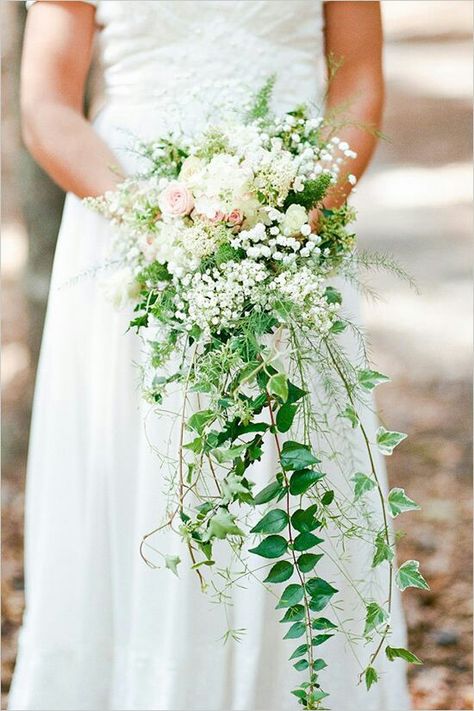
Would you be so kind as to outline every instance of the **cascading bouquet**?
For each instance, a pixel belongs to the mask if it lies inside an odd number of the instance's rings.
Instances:
[[[320,677],[326,663],[315,651],[343,628],[319,613],[332,605],[337,589],[317,573],[327,536],[336,534],[336,552],[343,553],[345,539],[359,537],[373,546],[372,567],[387,566],[387,580],[383,600],[365,599],[360,639],[375,645],[361,671],[368,689],[377,681],[376,660],[379,655],[421,663],[409,650],[389,646],[392,586],[429,588],[413,559],[395,569],[394,538],[387,518],[419,507],[398,487],[385,494],[377,476],[374,449],[388,456],[406,435],[380,427],[372,443],[361,415],[374,388],[389,378],[346,356],[339,334],[352,329],[365,351],[359,327],[341,314],[342,293],[327,281],[339,276],[356,282],[360,268],[394,266],[388,258],[355,250],[355,236],[348,227],[355,214],[348,206],[325,210],[323,199],[330,188],[356,179],[343,171],[355,153],[334,134],[335,128],[305,104],[279,117],[270,108],[272,80],[243,107],[223,111],[193,137],[178,131],[150,143],[138,143],[137,152],[149,161],[149,170],[124,181],[116,191],[86,202],[117,226],[113,249],[115,271],[106,288],[117,303],[132,302],[136,314],[130,324],[143,334],[150,350],[144,366],[144,395],[159,408],[172,384],[181,389],[182,400],[176,470],[168,485],[168,518],[151,534],[169,526],[186,542],[192,565],[205,589],[208,575],[216,592],[214,550],[227,544],[241,569],[251,574],[246,552],[266,561],[263,584],[272,590],[284,583],[277,602],[287,628],[285,638],[296,640],[291,662],[305,677],[293,693],[306,709],[320,708],[328,692],[323,690]],[[369,470],[349,472],[350,496],[331,485],[317,438],[359,429]],[[279,459],[272,479],[262,488],[253,483],[250,472],[271,439]],[[326,406],[316,405],[313,384],[317,375],[324,385]],[[373,490],[381,509],[377,516],[366,515],[366,501]],[[164,565],[175,572],[181,558],[163,552]],[[233,574],[226,568],[221,598],[224,602]],[[351,470],[350,452],[342,454],[344,470]]]

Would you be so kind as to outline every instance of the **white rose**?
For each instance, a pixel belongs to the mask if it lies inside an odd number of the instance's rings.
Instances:
[[[179,176],[181,180],[188,183],[193,176],[197,173],[202,170],[205,164],[201,159],[195,156],[188,156],[184,161],[181,168]]]
[[[303,206],[296,204],[292,204],[286,211],[280,226],[283,233],[288,236],[299,234],[303,225],[307,223],[308,219],[308,215],[306,210]]]

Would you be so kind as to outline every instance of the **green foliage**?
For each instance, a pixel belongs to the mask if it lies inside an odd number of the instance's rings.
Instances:
[[[359,424],[359,418],[356,411],[352,405],[348,405],[341,414],[342,414],[343,417],[348,418],[353,428],[357,427]]]
[[[270,394],[276,396],[284,402],[288,399],[288,381],[286,376],[282,373],[277,373],[274,375],[272,375],[268,381],[267,387]]]
[[[387,646],[385,650],[386,655],[389,660],[393,661],[398,658],[405,660],[407,662],[419,665],[423,664],[422,660],[418,658],[415,654],[403,648],[395,648]]]
[[[409,587],[413,587],[427,590],[431,589],[428,584],[419,571],[419,562],[415,560],[409,560],[400,566],[396,574],[395,579],[398,588],[402,591]]]
[[[288,561],[279,561],[272,567],[264,582],[273,583],[279,583],[287,581],[292,575],[294,570],[294,567],[292,563]]]
[[[406,434],[394,431],[388,431],[382,426],[378,428],[376,435],[376,441],[380,452],[386,456],[391,455],[396,446],[408,436]]]
[[[299,552],[306,551],[311,548],[323,542],[323,540],[312,533],[308,532],[298,534],[293,542],[294,550]]]
[[[298,192],[294,191],[290,191],[285,201],[284,206],[285,211],[291,204],[297,204],[302,206],[309,210],[318,205],[324,197],[331,183],[331,175],[323,173],[313,180],[307,180],[304,187],[304,190]]]
[[[378,680],[378,675],[376,669],[370,666],[366,669],[365,674],[365,681],[367,690],[369,691],[373,684],[377,682]]]
[[[254,497],[253,502],[256,505],[261,505],[267,503],[275,498],[279,497],[284,491],[283,487],[281,486],[280,482],[276,481],[270,484],[263,489]]]
[[[302,573],[308,573],[314,568],[318,561],[322,558],[322,554],[303,553],[303,554],[299,556],[297,561],[297,565],[299,569]]]
[[[291,475],[290,484],[290,493],[293,495],[301,495],[308,491],[314,484],[325,476],[325,473],[307,469],[303,469],[296,471]]]
[[[295,605],[300,602],[304,594],[304,590],[302,585],[298,584],[289,584],[285,589],[281,596],[279,601],[276,607],[278,609],[284,608],[291,607]]]
[[[400,514],[409,511],[416,510],[420,510],[421,507],[415,502],[407,496],[403,488],[393,488],[389,493],[387,500],[391,516],[394,518]]]
[[[280,532],[287,526],[289,518],[287,512],[280,509],[272,509],[251,529],[251,533],[271,534]]]
[[[375,550],[372,562],[372,567],[376,567],[385,561],[391,563],[394,558],[394,552],[392,547],[387,543],[385,531],[380,531],[377,535],[375,539]]]
[[[306,630],[306,624],[303,622],[295,622],[289,629],[285,635],[283,639],[296,639],[304,635]]]
[[[386,622],[388,618],[388,614],[378,603],[374,602],[369,602],[366,607],[366,614],[364,632],[365,637],[378,627]]]
[[[286,539],[278,535],[271,535],[260,542],[258,546],[248,550],[252,553],[267,558],[277,558],[283,555],[287,549],[287,543]]]
[[[354,483],[354,492],[355,502],[359,499],[366,493],[376,488],[376,482],[371,478],[360,472],[356,472],[351,479]]]
[[[320,462],[318,458],[314,456],[309,446],[292,441],[286,441],[283,445],[280,460],[282,466],[284,470],[301,470]]]
[[[276,425],[279,432],[284,433],[288,431],[291,427],[293,423],[295,417],[298,410],[298,406],[287,402],[279,408],[276,417]]]
[[[359,370],[357,374],[359,385],[366,390],[371,391],[378,385],[385,382],[389,382],[390,378],[387,376],[372,370],[368,369]]]
[[[305,616],[305,609],[303,605],[297,604],[288,608],[284,616],[279,622],[284,623],[303,620]]]
[[[276,75],[271,75],[265,82],[263,86],[257,91],[253,99],[252,105],[247,114],[247,122],[265,119],[270,115],[270,104],[274,87],[276,80]]]

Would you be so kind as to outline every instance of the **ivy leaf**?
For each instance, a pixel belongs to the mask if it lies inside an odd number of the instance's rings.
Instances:
[[[195,413],[189,418],[187,422],[187,426],[191,429],[195,431],[200,435],[202,435],[204,430],[207,425],[214,421],[216,414],[211,410],[203,410]]]
[[[367,690],[369,691],[372,685],[378,681],[378,675],[376,669],[370,666],[366,669],[365,674],[365,681]]]
[[[183,448],[187,449],[195,453],[199,453],[202,451],[203,447],[203,441],[202,437],[196,437],[195,439],[188,443],[184,445],[183,444]]]
[[[316,630],[335,629],[337,628],[337,624],[332,623],[329,619],[322,617],[315,619],[312,623],[312,628]]]
[[[364,632],[364,636],[367,636],[370,632],[378,627],[382,624],[386,622],[388,618],[387,612],[379,605],[375,602],[367,603],[366,610],[366,614]]]
[[[232,515],[228,510],[222,507],[210,518],[206,535],[206,540],[211,540],[212,538],[225,539],[229,535],[244,536],[245,534],[238,527],[235,523],[236,516]]]
[[[288,381],[288,391],[287,404],[292,404],[296,402],[303,397],[308,394],[306,391],[300,388],[294,384]]]
[[[255,505],[259,505],[267,503],[280,495],[284,490],[280,483],[278,481],[274,481],[263,489],[254,497],[253,502]]]
[[[320,462],[320,460],[313,455],[309,446],[292,441],[286,441],[283,445],[280,459],[283,469],[288,470],[300,470]]]
[[[366,475],[360,472],[356,472],[351,478],[354,483],[354,500],[356,501],[361,498],[364,494],[376,487],[376,483],[373,479]]]
[[[249,532],[254,533],[269,534],[282,532],[289,520],[288,514],[284,510],[278,509],[273,509],[266,514]]]
[[[284,582],[290,578],[293,573],[294,568],[293,564],[288,561],[279,561],[272,567],[264,581],[270,583],[279,583]]]
[[[249,489],[243,483],[242,477],[238,476],[234,471],[231,471],[226,478],[222,480],[221,485],[223,497],[227,502],[233,501],[235,496],[239,494],[249,494]]]
[[[281,536],[275,535],[271,535],[260,542],[258,546],[248,550],[250,552],[265,558],[277,558],[283,555],[287,549],[287,541]]]
[[[286,375],[282,373],[276,373],[270,377],[269,382],[268,380],[267,388],[270,394],[278,397],[284,402],[288,399],[288,381]]]
[[[304,634],[306,630],[306,626],[304,622],[295,622],[289,629],[283,639],[295,639],[300,637]]]
[[[323,609],[329,602],[333,596],[338,591],[326,581],[321,578],[313,578],[306,583],[306,589],[311,597],[309,606],[312,611],[317,612]]]
[[[304,551],[309,549],[323,542],[323,539],[320,538],[309,532],[305,532],[299,534],[293,541],[294,550],[299,551]]]
[[[223,463],[227,462],[232,461],[244,453],[247,448],[248,444],[245,444],[227,448],[219,448],[213,449],[212,454],[218,463]]]
[[[363,388],[368,391],[372,391],[375,387],[384,382],[390,381],[389,377],[376,371],[368,369],[364,369],[359,371],[358,372],[358,379],[359,385]]]
[[[415,502],[407,496],[403,488],[394,488],[389,492],[388,499],[388,503],[390,515],[394,518],[402,513],[413,510],[420,510],[421,507]]]
[[[352,428],[356,428],[359,423],[359,417],[352,405],[348,405],[345,409],[341,414],[341,416],[347,418],[351,422]]]
[[[298,647],[295,650],[288,660],[291,660],[300,657],[307,653],[308,649],[308,644],[303,644]]]
[[[306,670],[309,666],[309,662],[305,659],[302,659],[292,666],[298,671],[302,671]]]
[[[415,560],[408,560],[399,568],[396,574],[395,579],[398,588],[403,591],[409,587],[413,587],[427,590],[431,589],[428,584],[419,571],[419,562]]]
[[[313,504],[307,510],[299,509],[292,514],[291,521],[293,527],[300,532],[312,531],[317,528],[321,527],[321,522],[314,517],[314,512],[315,508]]]
[[[302,469],[293,473],[290,480],[290,493],[293,495],[303,495],[308,489],[325,476],[325,474],[321,472],[307,469]]]
[[[376,442],[381,453],[385,456],[390,456],[393,452],[394,448],[408,436],[406,434],[394,431],[388,431],[382,426],[378,428],[376,435]]]
[[[178,576],[177,567],[178,565],[181,561],[180,557],[176,555],[166,555],[165,558],[165,566],[166,568],[171,570],[176,576]]]
[[[299,569],[302,573],[308,573],[314,568],[318,561],[322,558],[323,554],[303,553],[297,560],[297,565]]]
[[[303,586],[299,584],[289,584],[285,589],[275,609],[279,609],[287,607],[291,607],[299,603],[302,598],[304,593]]]
[[[334,499],[335,494],[333,489],[328,491],[321,497],[321,503],[326,506],[330,505]]]
[[[372,562],[372,568],[376,567],[385,561],[392,561],[394,557],[394,552],[392,547],[386,543],[385,533],[382,529],[377,535],[375,541],[375,551],[374,556]]]
[[[392,661],[397,658],[400,658],[410,663],[417,664],[423,664],[422,660],[418,658],[415,654],[403,648],[395,648],[387,646],[385,650],[386,655],[389,660]]]
[[[297,604],[288,608],[284,616],[280,621],[280,623],[285,623],[289,622],[300,621],[304,619],[305,615],[305,610],[303,605]]]
[[[283,433],[288,431],[291,427],[298,409],[298,405],[286,403],[279,408],[276,417],[276,425],[279,432]]]

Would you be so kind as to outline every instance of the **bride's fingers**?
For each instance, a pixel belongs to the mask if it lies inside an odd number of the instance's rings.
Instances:
[[[313,232],[317,232],[319,226],[320,214],[321,214],[319,209],[315,208],[310,211],[309,216],[310,218],[309,223]]]

